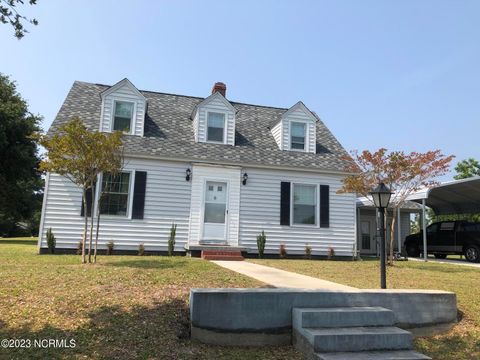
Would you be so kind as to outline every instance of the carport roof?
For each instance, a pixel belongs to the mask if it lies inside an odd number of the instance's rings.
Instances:
[[[425,204],[433,210],[436,215],[459,214],[480,213],[480,176],[476,176],[471,178],[453,181],[441,184],[432,188],[423,190],[411,195],[408,199],[415,202],[420,203],[425,199]]]

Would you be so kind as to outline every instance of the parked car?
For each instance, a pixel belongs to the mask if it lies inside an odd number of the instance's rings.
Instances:
[[[464,221],[443,221],[431,224],[427,228],[427,253],[432,254],[437,258],[444,259],[447,255],[454,254],[463,254],[468,261],[473,262],[480,262],[480,223],[476,223]],[[407,236],[405,242],[405,249],[408,255],[412,257],[418,257],[423,251],[423,231]]]

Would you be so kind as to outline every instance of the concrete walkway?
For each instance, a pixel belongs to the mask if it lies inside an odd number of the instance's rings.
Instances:
[[[312,289],[323,290],[346,291],[358,290],[355,288],[328,281],[308,276],[282,270],[245,261],[211,261],[218,265],[241,274],[248,276],[260,281],[278,288],[293,288]]]

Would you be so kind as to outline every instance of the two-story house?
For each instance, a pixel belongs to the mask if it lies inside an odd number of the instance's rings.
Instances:
[[[124,131],[125,168],[119,177],[113,178],[105,174],[97,181],[97,197],[102,188],[112,190],[107,192],[101,206],[100,247],[113,240],[116,249],[136,251],[139,244],[144,244],[146,251],[166,252],[171,223],[177,223],[176,251],[182,252],[207,246],[225,246],[242,249],[251,253],[257,253],[256,236],[263,230],[267,236],[266,253],[278,254],[280,244],[284,244],[289,254],[304,254],[306,243],[312,248],[314,255],[325,255],[331,246],[337,255],[352,256],[356,239],[355,194],[336,194],[345,175],[346,152],[320,119],[300,101],[288,109],[254,105],[229,101],[224,83],[215,83],[210,96],[203,98],[138,90],[127,78],[112,86],[75,82],[49,131],[53,133],[74,116],[79,116],[89,129],[107,132],[118,130]],[[75,249],[81,238],[85,213],[82,208],[82,191],[65,178],[52,173],[47,174],[39,240],[39,251],[46,248],[45,232],[51,227],[57,239],[57,248]]]

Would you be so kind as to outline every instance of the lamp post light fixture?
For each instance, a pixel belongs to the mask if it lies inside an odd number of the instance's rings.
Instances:
[[[246,185],[248,178],[248,174],[246,173],[244,173],[243,176],[242,184],[245,185]]]
[[[379,217],[377,220],[378,228],[377,230],[380,234],[380,253],[381,287],[382,289],[386,289],[386,257],[385,234],[385,224],[384,220],[385,214],[385,208],[387,208],[389,204],[392,193],[388,187],[382,182],[380,182],[377,187],[372,190],[369,194],[372,196],[375,207],[379,210]]]
[[[186,181],[190,181],[191,177],[191,173],[192,173],[190,168],[187,168],[186,171]]]

